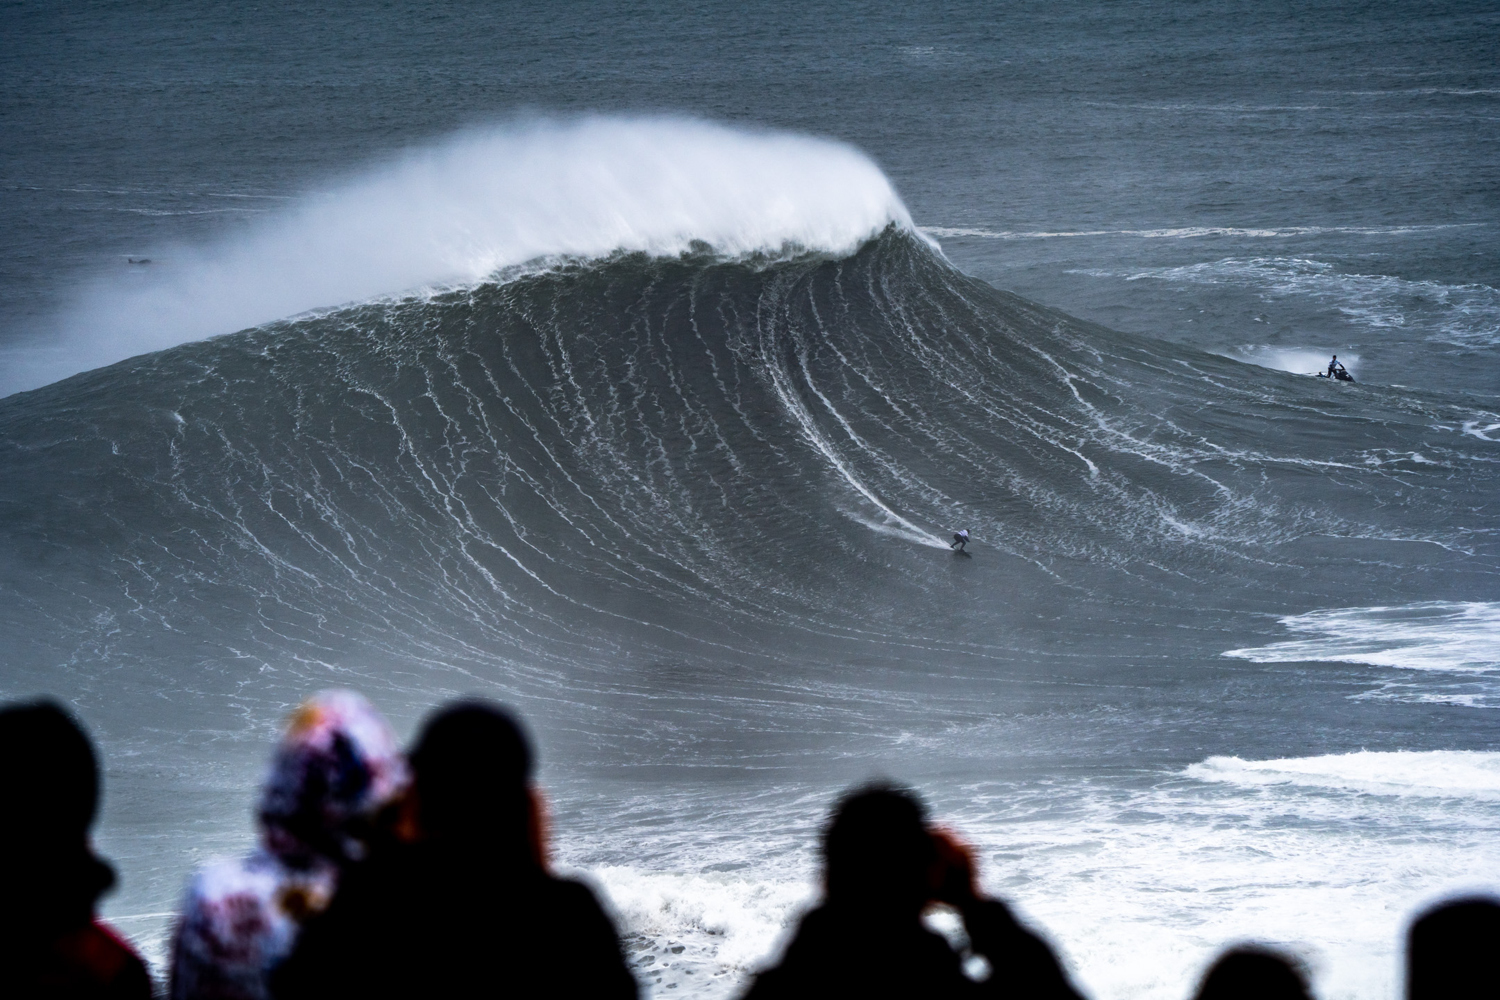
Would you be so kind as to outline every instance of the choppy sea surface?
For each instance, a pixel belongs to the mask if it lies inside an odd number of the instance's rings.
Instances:
[[[248,847],[256,782],[286,711],[320,687],[361,689],[408,735],[434,703],[476,692],[518,705],[536,730],[562,867],[590,880],[615,907],[640,978],[656,996],[732,997],[817,893],[816,836],[838,790],[875,775],[909,782],[980,848],[985,883],[1046,932],[1091,997],[1184,997],[1224,945],[1258,939],[1302,955],[1323,998],[1397,997],[1402,932],[1414,911],[1447,893],[1500,888],[1500,75],[1500,12],[1487,3],[1386,7],[1084,3],[794,10],[758,5],[644,12],[625,5],[399,8],[314,16],[288,4],[229,10],[16,3],[0,19],[0,698],[51,692],[77,708],[107,756],[101,846],[123,877],[105,912],[158,962],[186,876],[206,859]],[[1312,379],[1336,352],[1357,382]],[[946,546],[957,527],[975,537],[967,557]]]

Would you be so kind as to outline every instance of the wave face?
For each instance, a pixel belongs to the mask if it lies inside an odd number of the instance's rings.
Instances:
[[[47,649],[127,657],[151,621],[150,649],[175,642],[269,662],[337,662],[352,656],[553,670],[558,663],[610,666],[637,654],[772,663],[850,641],[950,658],[997,655],[1034,622],[1032,601],[1066,593],[1163,620],[1207,606],[1260,612],[1327,589],[1417,600],[1491,578],[1496,553],[1481,501],[1493,487],[1494,444],[1463,429],[1492,419],[1456,400],[1327,385],[1094,328],[962,276],[910,232],[894,226],[852,255],[730,261],[708,252],[670,257],[623,253],[458,290],[361,305],[154,354],[4,401],[6,582],[14,627]],[[941,557],[949,530],[967,526],[990,555],[976,571]]]

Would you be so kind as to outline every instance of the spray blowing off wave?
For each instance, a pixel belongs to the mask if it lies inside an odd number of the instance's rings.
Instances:
[[[551,257],[593,258],[624,250],[665,257],[705,246],[726,256],[806,250],[845,255],[890,224],[911,229],[910,217],[887,179],[872,161],[850,146],[808,137],[742,131],[699,121],[664,118],[587,118],[568,121],[543,120],[464,133],[436,146],[416,151],[331,189],[309,195],[242,237],[213,246],[154,255],[161,263],[141,285],[109,281],[93,289],[62,321],[64,344],[41,368],[11,372],[0,393],[18,391],[120,359],[312,310],[436,286],[475,283],[505,268]]]

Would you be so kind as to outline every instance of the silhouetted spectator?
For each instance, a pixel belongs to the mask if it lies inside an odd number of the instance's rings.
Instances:
[[[0,995],[9,998],[64,998],[80,1000],[150,1000],[150,978],[141,959],[93,913],[96,902],[116,881],[112,868],[94,854],[88,839],[99,799],[99,770],[88,737],[64,710],[46,701],[0,708],[0,799],[6,811],[0,826],[0,855],[4,866],[0,892]]]
[[[431,998],[580,996],[605,1000],[636,997],[637,986],[623,959],[617,934],[589,889],[579,883],[555,878],[546,872],[540,800],[531,784],[532,754],[526,739],[510,716],[487,704],[469,701],[444,709],[429,720],[411,757],[413,783],[404,820],[412,842],[388,846],[346,873],[328,910],[308,922],[292,956],[272,974],[273,993],[280,998]]]
[[[1071,1000],[1078,997],[1046,943],[1018,924],[1004,903],[979,896],[972,854],[950,836],[928,828],[925,809],[912,793],[876,786],[849,795],[838,808],[824,839],[826,901],[804,918],[778,966],[759,975],[746,996],[748,1000],[845,997],[877,998],[1024,997],[1034,1000]],[[964,974],[962,957],[941,937],[922,925],[922,912],[932,902],[948,903],[962,916],[972,952],[989,962],[989,977],[977,982]]]
[[[1196,995],[1196,1000],[1312,1000],[1305,975],[1296,961],[1268,949],[1252,946],[1233,948],[1218,959],[1205,976]]]
[[[1500,900],[1487,897],[1473,897],[1449,901],[1429,910],[1414,922],[1409,933],[1407,963],[1407,1000],[1465,1000],[1494,997],[1500,993],[1500,975],[1497,971],[1497,959],[1500,955]]]
[[[342,869],[364,855],[364,837],[372,815],[405,788],[406,770],[388,724],[362,696],[346,690],[318,693],[295,711],[274,757],[258,807],[261,847],[247,857],[216,863],[199,872],[191,882],[173,942],[170,996],[175,1000],[260,1000],[270,997],[268,972],[290,954],[303,920],[327,907]]]

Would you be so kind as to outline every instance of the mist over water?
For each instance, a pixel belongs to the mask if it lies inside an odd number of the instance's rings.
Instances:
[[[6,111],[0,219],[0,483],[0,697],[55,692],[94,729],[109,768],[100,845],[123,875],[106,914],[159,962],[183,880],[199,862],[249,846],[255,788],[284,714],[319,687],[360,689],[407,734],[434,703],[473,692],[516,704],[537,732],[561,866],[598,885],[618,913],[636,972],[653,996],[733,997],[817,893],[815,841],[836,793],[877,774],[911,783],[979,847],[985,883],[1043,929],[1092,997],[1182,997],[1226,944],[1263,939],[1306,956],[1323,998],[1398,996],[1400,932],[1413,910],[1449,892],[1500,887],[1500,579],[1497,240],[1493,17],[1463,5],[1350,19],[1333,9],[1237,11],[1243,42],[1224,48],[1224,7],[1121,10],[1083,2],[1034,11],[689,13],[574,8],[369,17],[360,26],[272,5],[252,18],[169,6],[138,22],[106,8],[15,8],[0,73],[35,102]],[[1353,385],[1308,378],[1334,351],[1357,375]],[[946,549],[957,527],[973,533],[968,557]]]
[[[671,256],[698,247],[732,257],[810,249],[846,254],[890,223],[910,227],[910,217],[879,169],[861,153],[831,141],[788,135],[755,134],[684,118],[540,120],[472,130],[434,146],[413,150],[321,191],[302,195],[233,238],[204,246],[179,245],[153,251],[137,272],[103,279],[63,311],[56,334],[32,345],[33,358],[14,348],[0,394],[19,391],[128,357],[318,309],[429,288],[470,284],[519,265],[632,251]]]

